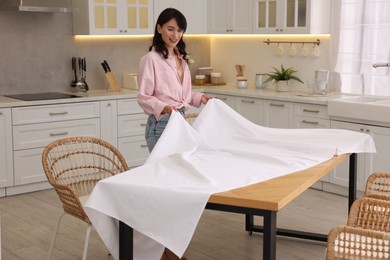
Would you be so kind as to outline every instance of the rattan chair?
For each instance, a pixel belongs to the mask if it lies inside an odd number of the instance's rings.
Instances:
[[[85,239],[82,259],[86,259],[90,234],[92,225],[82,206],[98,181],[128,170],[128,167],[125,160],[116,148],[104,141],[93,137],[71,137],[58,140],[51,143],[44,149],[42,156],[42,162],[45,173],[49,182],[55,189],[63,205],[64,212],[59,217],[51,242],[48,257],[50,260],[58,230],[62,217],[66,213],[88,223]]]
[[[370,175],[367,181],[366,186],[364,197],[365,196],[379,199],[388,200],[390,201],[390,173],[379,172],[375,172]]]
[[[348,226],[387,232],[390,232],[390,201],[381,200],[367,197],[361,197],[355,201],[351,207],[348,218]]]
[[[326,259],[328,260],[349,259],[390,259],[390,234],[385,232],[378,231],[346,226],[338,226],[331,230],[328,235]]]

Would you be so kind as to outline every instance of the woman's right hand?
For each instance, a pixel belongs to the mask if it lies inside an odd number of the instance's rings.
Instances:
[[[177,109],[173,106],[168,106],[164,107],[164,108],[162,112],[162,114],[167,114],[171,115],[171,114],[173,110],[177,111]]]

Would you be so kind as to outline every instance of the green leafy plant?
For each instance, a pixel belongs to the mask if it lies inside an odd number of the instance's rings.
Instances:
[[[288,68],[284,68],[282,64],[280,69],[273,67],[274,72],[267,73],[268,77],[266,81],[264,82],[276,81],[274,82],[282,81],[295,80],[299,82],[304,83],[301,79],[294,75],[295,74],[298,72],[293,68],[292,67]]]

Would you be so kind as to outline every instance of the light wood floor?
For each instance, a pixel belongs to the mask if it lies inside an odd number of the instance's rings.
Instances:
[[[2,260],[26,259],[31,260],[35,259],[40,260],[46,258],[53,229],[59,215],[62,211],[61,205],[56,193],[52,190],[37,192],[4,198],[0,198],[2,247]],[[203,215],[190,245],[185,255],[190,260],[209,260],[213,259],[238,260],[262,259],[262,234],[254,234],[250,236],[244,230],[244,215],[206,210]],[[327,234],[332,227],[341,224],[345,224],[347,219],[347,198],[315,190],[310,189],[288,206],[278,213],[278,227],[296,229]],[[60,227],[60,233],[56,242],[53,259],[81,259],[86,224],[67,215],[66,214]],[[306,259],[310,260],[325,259],[326,244],[322,242],[317,242],[277,236],[277,259]],[[92,232],[88,254],[88,259],[112,259],[96,232]],[[260,218],[255,221],[261,222]]]

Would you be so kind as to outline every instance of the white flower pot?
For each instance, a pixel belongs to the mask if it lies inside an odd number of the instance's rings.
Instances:
[[[281,81],[276,81],[276,91],[279,92],[286,92],[290,90],[290,83],[287,79],[287,81],[283,80]]]

